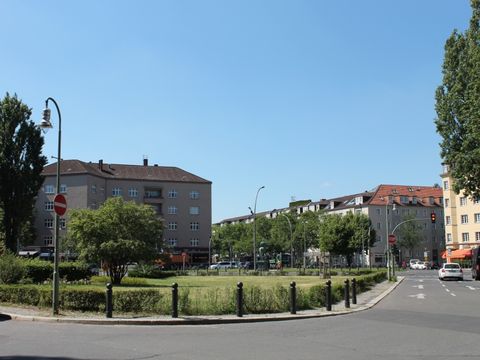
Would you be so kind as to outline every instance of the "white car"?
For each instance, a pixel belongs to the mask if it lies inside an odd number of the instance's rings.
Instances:
[[[418,259],[410,259],[409,264],[410,269],[416,269],[416,264],[417,264],[421,261]]]
[[[463,271],[461,267],[458,263],[444,263],[442,267],[438,272],[438,276],[440,280],[444,280],[448,278],[452,278],[460,280],[463,280]]]
[[[235,263],[233,262],[219,262],[215,264],[212,264],[210,267],[210,269],[227,269],[234,268]]]
[[[425,262],[418,262],[415,264],[414,265],[413,269],[422,270],[426,270],[427,268],[427,266]]]

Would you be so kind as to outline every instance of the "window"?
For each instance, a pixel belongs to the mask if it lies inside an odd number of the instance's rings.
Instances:
[[[448,181],[444,181],[443,184],[444,191],[445,190],[449,190],[449,183]]]
[[[446,225],[451,225],[451,217],[450,216],[446,216]]]
[[[190,215],[199,215],[199,207],[190,207],[190,211],[189,209]]]
[[[430,205],[434,205],[435,204],[435,200],[434,197],[429,197],[429,201]]]
[[[199,229],[199,223],[197,222],[191,222],[190,225],[190,230],[193,231],[198,231]]]
[[[172,230],[173,231],[177,230],[178,226],[177,222],[169,222],[168,225],[168,230]]]
[[[463,224],[467,224],[468,222],[468,215],[461,215],[461,223]]]
[[[45,236],[44,239],[44,245],[47,246],[52,246],[53,244],[53,237],[51,236]]]
[[[462,233],[462,241],[464,242],[468,242],[469,240],[469,233]]]
[[[381,223],[379,223],[381,222],[377,223],[377,229],[381,229]]]
[[[475,232],[475,240],[478,242],[480,242],[480,232]]]
[[[112,189],[112,196],[122,196],[122,189],[118,187],[116,187]]]
[[[177,214],[178,209],[176,208],[178,207],[173,206],[169,206],[168,209],[168,214],[173,215],[173,214]]]
[[[377,208],[376,210],[376,214],[379,215],[381,215],[381,209]]]
[[[199,245],[199,239],[197,238],[192,238],[194,239],[190,239],[190,246],[194,247],[198,247]]]
[[[170,246],[177,246],[177,239],[175,238],[170,238],[167,240],[167,244]]]
[[[91,192],[92,194],[96,194],[97,192],[97,188],[95,184],[91,185]]]
[[[480,197],[475,197],[477,198],[474,198],[473,202],[475,203],[473,204],[480,204]]]
[[[45,185],[44,190],[45,194],[54,194],[55,190],[53,185]]]
[[[401,196],[400,199],[401,202],[405,204],[409,203],[409,199],[408,196]]]
[[[132,187],[128,189],[128,193],[129,197],[133,198],[137,198],[138,196],[138,192],[137,188]]]
[[[194,199],[195,200],[199,199],[200,193],[197,191],[191,191],[190,194],[190,199]]]
[[[451,233],[447,233],[447,242],[452,242],[452,234]]]
[[[178,194],[177,190],[175,189],[173,189],[169,191],[168,194],[168,198],[177,198]]]
[[[474,219],[475,223],[480,223],[480,213],[475,213],[474,215]]]
[[[60,187],[60,193],[65,194],[67,193],[67,185],[65,184],[61,184]]]
[[[66,227],[66,220],[65,218],[61,218],[59,219],[60,227],[61,229],[65,229]]]
[[[449,203],[450,203],[449,199],[445,199],[445,207],[449,207]]]
[[[413,204],[417,204],[417,197],[413,196],[412,201]]]
[[[45,228],[49,228],[49,229],[53,228],[53,226],[54,220],[51,218],[48,218],[44,219],[44,226]]]
[[[467,203],[467,198],[465,197],[461,197],[460,200],[460,206],[465,206]]]
[[[45,210],[48,211],[53,211],[54,209],[54,202],[52,201],[46,201],[45,204]]]

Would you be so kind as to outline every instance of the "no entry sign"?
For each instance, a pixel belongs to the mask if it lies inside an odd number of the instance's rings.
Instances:
[[[54,199],[54,210],[57,215],[62,216],[64,215],[67,209],[67,204],[66,199],[63,195],[59,194],[57,194]]]
[[[390,245],[394,245],[396,242],[396,236],[392,234],[389,234],[388,237],[388,242]]]

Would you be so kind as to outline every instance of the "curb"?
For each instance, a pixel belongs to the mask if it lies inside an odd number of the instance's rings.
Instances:
[[[398,277],[396,282],[379,295],[365,304],[346,310],[341,310],[328,312],[324,311],[314,312],[303,314],[298,314],[293,315],[289,313],[266,315],[247,315],[243,317],[236,317],[232,316],[222,317],[188,317],[170,318],[118,319],[102,319],[94,318],[90,319],[84,318],[67,318],[24,315],[6,312],[0,313],[0,321],[13,320],[52,323],[72,323],[86,325],[141,325],[145,326],[162,325],[202,325],[225,324],[248,323],[282,321],[297,320],[344,315],[367,310],[373,307],[394,290],[404,279],[404,277]]]

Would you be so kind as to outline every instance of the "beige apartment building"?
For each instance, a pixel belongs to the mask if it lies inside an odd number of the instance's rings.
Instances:
[[[446,249],[451,255],[455,250],[468,250],[477,247],[480,243],[480,199],[465,196],[463,192],[456,194],[452,187],[453,180],[448,173],[448,166],[443,167],[442,182],[445,210],[445,223]],[[464,255],[459,251],[461,259]]]
[[[316,202],[306,201],[301,205],[295,206],[258,213],[257,216],[264,216],[268,218],[274,218],[284,212],[293,212],[299,215],[308,211],[344,214],[348,212],[363,213],[371,219],[371,227],[376,231],[376,241],[373,247],[365,251],[362,259],[356,259],[360,263],[380,266],[386,264],[387,237],[395,230],[394,234],[401,240],[401,223],[407,219],[412,219],[417,224],[421,239],[419,244],[412,252],[402,248],[397,258],[398,263],[414,258],[431,261],[435,263],[441,262],[441,254],[445,247],[445,231],[443,217],[443,195],[442,188],[438,186],[394,185],[387,185],[381,184],[372,190],[330,199],[322,199]],[[248,215],[223,220],[219,225],[253,221],[252,216]],[[431,219],[432,212],[436,217],[436,222],[432,224]]]
[[[174,254],[187,253],[189,262],[208,262],[208,248],[211,231],[211,182],[179,168],[154,165],[150,166],[145,158],[142,165],[107,164],[101,160],[97,163],[85,162],[78,160],[65,160],[61,162],[61,180],[60,191],[67,199],[68,209],[64,217],[60,218],[60,238],[65,235],[68,224],[69,209],[97,209],[109,197],[121,197],[125,200],[152,206],[164,223],[164,243],[168,251]],[[53,250],[54,218],[53,200],[56,193],[56,163],[46,166],[43,172],[45,180],[36,200],[35,223],[37,234],[36,245],[44,251]]]

